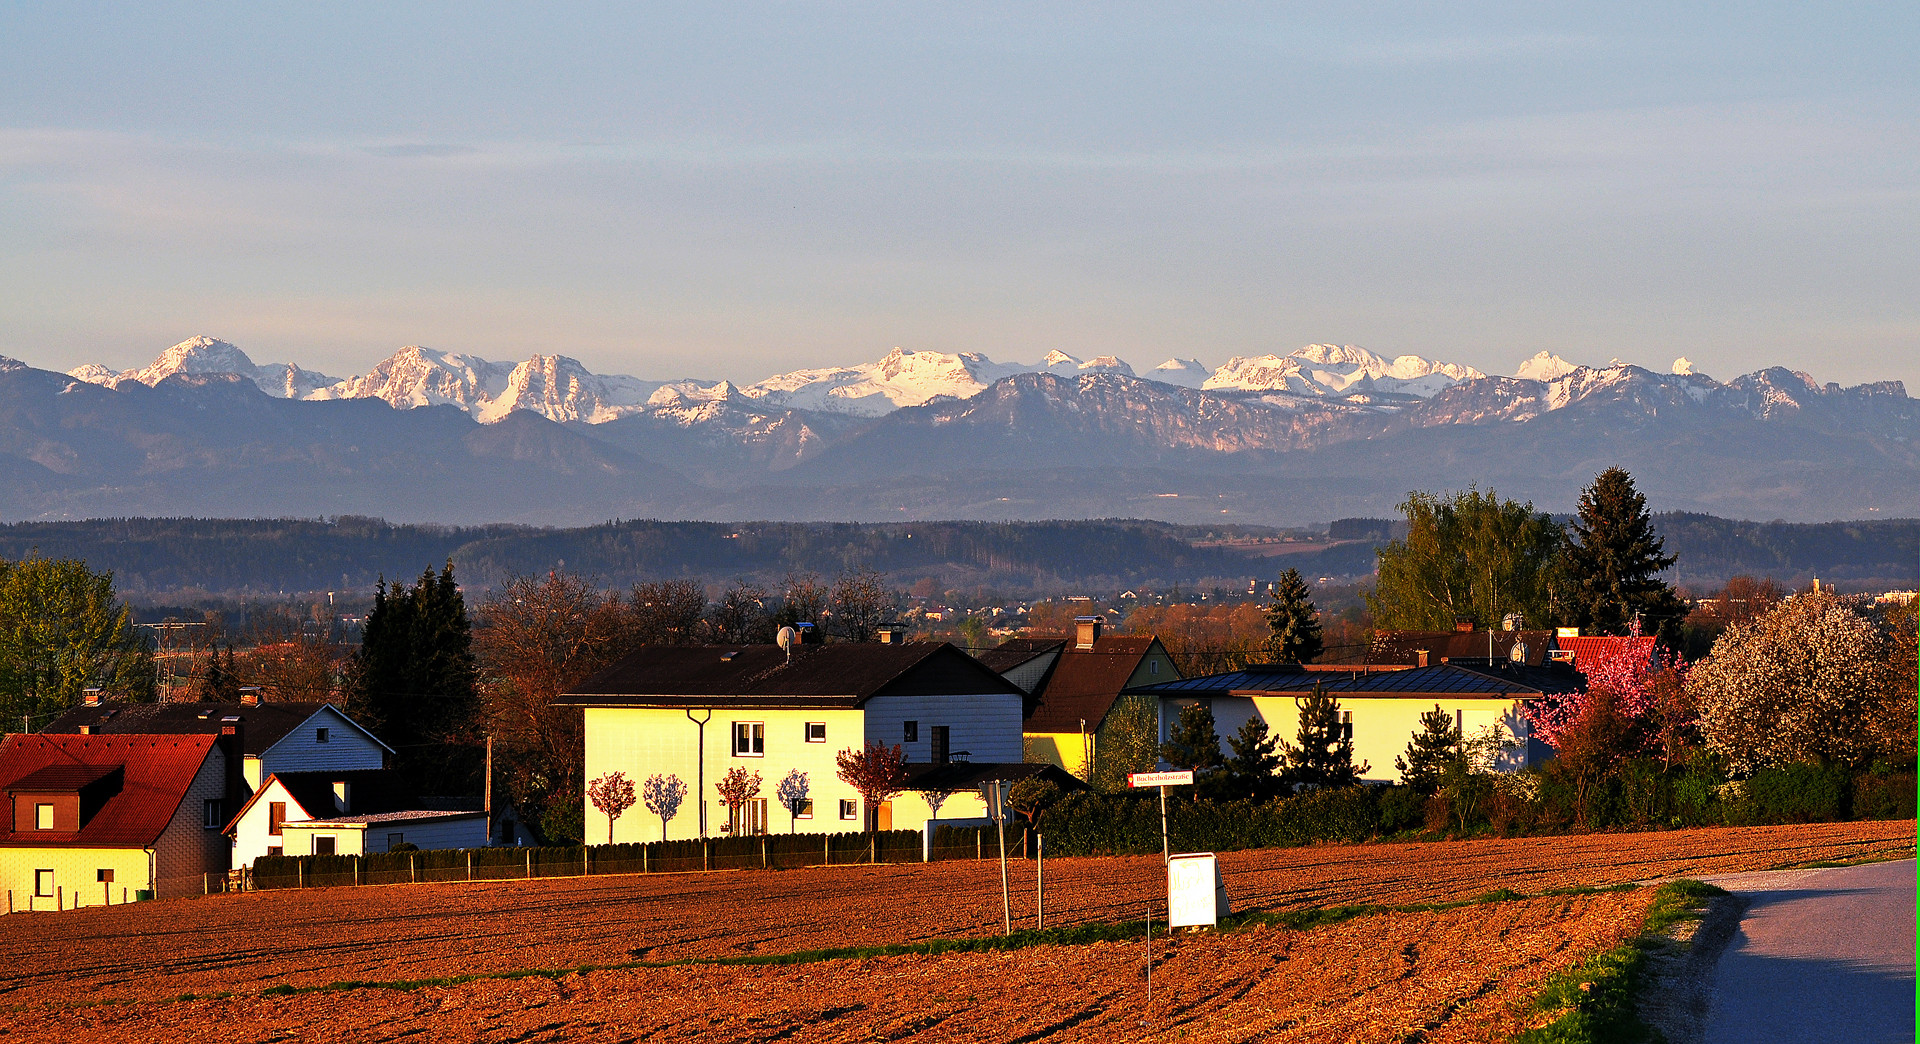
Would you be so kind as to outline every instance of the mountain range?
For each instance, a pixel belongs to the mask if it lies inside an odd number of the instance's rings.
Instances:
[[[88,366],[63,374],[0,358],[0,519],[165,515],[258,517],[368,514],[409,521],[577,524],[620,517],[891,520],[1137,517],[1179,522],[1298,524],[1351,515],[1390,515],[1409,490],[1480,486],[1564,512],[1596,472],[1617,463],[1633,472],[1656,509],[1804,520],[1920,514],[1920,412],[1899,381],[1844,388],[1777,366],[1720,382],[1678,359],[1669,374],[1630,365],[1577,366],[1543,351],[1506,377],[1412,355],[1389,359],[1355,346],[1311,345],[1286,355],[1239,357],[1214,370],[1175,358],[1141,375],[1116,357],[1079,360],[1058,351],[1031,365],[997,363],[980,354],[894,350],[872,364],[791,371],[747,385],[696,379],[658,381],[592,373],[571,357],[539,354],[513,365],[413,345],[361,375],[339,379],[290,364],[256,364],[242,349],[212,338],[192,338],[137,371]]]

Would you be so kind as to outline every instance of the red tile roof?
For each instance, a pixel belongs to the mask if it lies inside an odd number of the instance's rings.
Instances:
[[[1599,636],[1561,637],[1556,639],[1559,650],[1573,652],[1576,669],[1583,664],[1589,667],[1622,654],[1630,654],[1649,659],[1654,655],[1656,638],[1650,635],[1637,637],[1619,636]]]
[[[0,821],[0,847],[91,847],[118,848],[151,846],[165,830],[194,780],[219,740],[215,735],[14,735],[0,740],[0,778],[6,790],[50,775],[75,777],[100,770],[99,778],[119,767],[125,770],[120,790],[107,799],[78,832],[13,831],[11,815]]]

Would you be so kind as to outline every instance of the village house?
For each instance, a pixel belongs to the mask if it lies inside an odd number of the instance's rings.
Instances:
[[[676,776],[688,786],[688,799],[663,831],[669,840],[785,829],[812,832],[923,828],[931,819],[977,819],[985,813],[980,793],[973,775],[1015,779],[1042,768],[1022,764],[1022,721],[1028,694],[949,643],[898,641],[890,630],[884,643],[795,644],[790,652],[772,645],[673,647],[643,647],[555,701],[584,709],[586,779],[621,773],[639,789],[651,775]],[[874,744],[902,746],[911,779],[903,792],[871,809],[836,773],[836,754]],[[585,811],[590,843],[651,841],[662,837],[662,821],[638,803],[612,826],[587,800]],[[759,795],[731,815],[714,787],[734,767],[760,775]],[[805,774],[809,796],[797,813],[781,807],[774,791],[793,770]],[[959,761],[968,766],[937,772]]]
[[[1567,666],[1551,662],[1537,666],[1511,661],[1487,666],[1484,661],[1472,667],[1450,662],[1404,668],[1372,669],[1268,664],[1197,678],[1162,683],[1131,690],[1158,700],[1160,738],[1167,741],[1183,707],[1202,702],[1212,710],[1223,753],[1232,756],[1226,740],[1256,714],[1267,724],[1270,734],[1292,743],[1299,729],[1298,703],[1318,687],[1338,701],[1343,725],[1352,741],[1355,766],[1367,763],[1362,779],[1377,782],[1399,781],[1394,758],[1403,755],[1413,734],[1421,730],[1420,716],[1438,706],[1468,738],[1493,726],[1502,729],[1515,746],[1494,767],[1509,771],[1537,765],[1551,756],[1551,749],[1534,734],[1523,712],[1528,704],[1547,695],[1576,689],[1581,679]]]
[[[90,693],[85,702],[62,714],[40,732],[89,735],[235,733],[245,754],[241,772],[249,794],[273,773],[300,771],[339,771],[383,768],[393,751],[330,703],[242,701],[144,704],[100,701]],[[238,807],[237,799],[227,812]]]
[[[1025,760],[1054,765],[1081,779],[1089,778],[1102,727],[1125,690],[1181,677],[1159,639],[1151,636],[1118,636],[1102,634],[1104,620],[1098,616],[1077,618],[1074,639],[1016,638],[975,654],[978,659],[1033,696],[1023,725]]]
[[[220,831],[227,805],[240,785],[237,759],[227,756],[234,736],[202,733],[190,735],[79,735],[15,734],[0,741],[0,786],[4,786],[10,815],[0,826],[0,886],[7,890],[12,910],[54,910],[198,893],[228,869],[228,843]]]
[[[423,850],[482,847],[489,843],[489,816],[479,799],[421,799],[392,770],[374,770],[272,773],[224,827],[224,834],[231,839],[234,867],[249,867],[263,855],[362,855],[389,851],[405,842]]]

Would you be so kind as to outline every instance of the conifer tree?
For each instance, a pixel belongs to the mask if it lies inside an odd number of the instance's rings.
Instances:
[[[352,701],[357,716],[396,751],[395,764],[429,794],[476,789],[476,740],[480,735],[480,706],[476,690],[477,672],[466,609],[450,561],[438,575],[427,569],[411,588],[381,583],[365,624]]]
[[[1561,614],[1566,623],[1596,634],[1627,635],[1639,616],[1646,632],[1674,636],[1687,611],[1683,602],[1657,574],[1675,563],[1675,556],[1664,554],[1664,540],[1655,533],[1645,500],[1626,471],[1615,466],[1601,473],[1581,496],[1577,518],[1569,523],[1561,562],[1567,588]]]
[[[1183,707],[1161,750],[1161,757],[1176,769],[1194,771],[1196,788],[1204,788],[1210,785],[1213,778],[1223,773],[1226,767],[1213,715],[1208,704],[1197,702]]]
[[[1369,763],[1354,764],[1352,740],[1343,724],[1338,701],[1326,694],[1323,687],[1317,685],[1309,695],[1295,700],[1299,713],[1297,744],[1285,747],[1285,778],[1288,783],[1309,788],[1337,788],[1358,784],[1360,774],[1369,770]]]
[[[1274,600],[1267,606],[1265,614],[1270,633],[1264,645],[1270,662],[1288,664],[1310,663],[1319,656],[1323,648],[1322,633],[1317,611],[1311,599],[1311,590],[1297,569],[1289,568],[1281,576],[1276,586]]]
[[[1462,735],[1453,717],[1436,704],[1432,711],[1420,715],[1421,730],[1413,734],[1404,755],[1395,757],[1395,769],[1400,772],[1402,782],[1420,794],[1431,795],[1438,789],[1447,766],[1461,755]]]
[[[1269,800],[1281,794],[1282,782],[1279,774],[1283,760],[1278,752],[1279,738],[1271,735],[1264,719],[1255,713],[1227,740],[1233,756],[1227,761],[1227,777],[1224,788],[1232,798],[1259,801]]]

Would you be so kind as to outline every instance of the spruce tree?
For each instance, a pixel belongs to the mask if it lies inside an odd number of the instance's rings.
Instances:
[[[1338,701],[1326,694],[1323,687],[1317,685],[1309,695],[1295,700],[1299,713],[1298,745],[1288,745],[1285,749],[1286,766],[1283,776],[1289,784],[1309,788],[1337,788],[1358,784],[1360,774],[1369,770],[1369,763],[1354,764],[1352,740],[1342,722]]]
[[[1267,606],[1265,614],[1270,633],[1265,642],[1265,650],[1270,662],[1288,664],[1309,663],[1318,657],[1323,648],[1322,631],[1307,583],[1296,569],[1288,568],[1276,584],[1274,600]]]
[[[1223,789],[1230,798],[1260,801],[1269,800],[1279,795],[1283,786],[1279,774],[1283,760],[1277,751],[1278,737],[1270,735],[1267,723],[1256,713],[1249,718],[1228,742],[1233,755],[1228,760]]]
[[[477,787],[477,739],[484,734],[477,691],[477,672],[466,609],[450,563],[437,575],[429,569],[409,588],[381,583],[364,628],[351,705],[357,717],[396,751],[395,765],[429,794]]]
[[[1418,793],[1428,795],[1435,793],[1448,765],[1461,756],[1461,733],[1453,717],[1436,704],[1432,711],[1420,715],[1421,730],[1413,734],[1404,755],[1395,757],[1395,769],[1401,773],[1401,781]]]
[[[1186,769],[1194,772],[1196,789],[1207,789],[1214,785],[1214,778],[1224,773],[1226,762],[1221,750],[1214,717],[1207,703],[1196,702],[1183,707],[1161,750],[1161,757],[1176,769]]]
[[[1614,466],[1599,475],[1580,497],[1578,517],[1568,524],[1562,563],[1567,588],[1561,614],[1566,623],[1594,634],[1627,635],[1639,616],[1645,631],[1673,637],[1686,613],[1685,604],[1657,574],[1675,563],[1675,556],[1664,554],[1664,540],[1654,532],[1644,495],[1639,493],[1627,471]]]

